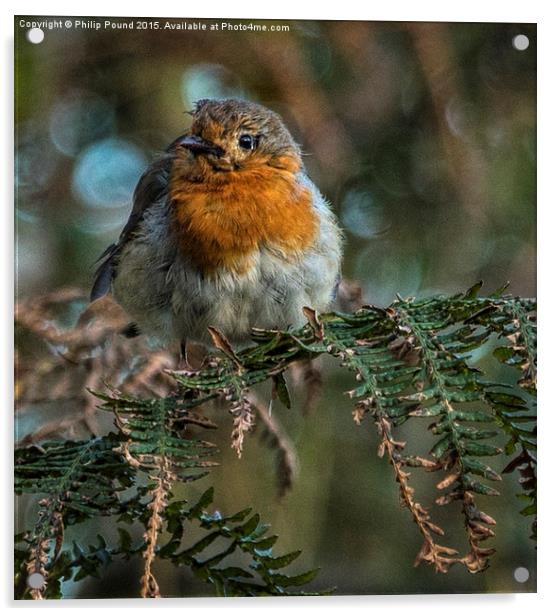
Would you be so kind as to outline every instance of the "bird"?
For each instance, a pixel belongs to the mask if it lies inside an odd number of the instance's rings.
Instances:
[[[252,328],[281,329],[301,327],[306,321],[303,308],[310,307],[321,313],[330,307],[339,284],[342,253],[342,232],[329,204],[305,172],[301,150],[278,113],[260,104],[242,99],[203,99],[195,102],[190,129],[181,134],[148,166],[135,188],[131,213],[118,239],[101,254],[91,293],[91,302],[111,293],[133,321],[127,332],[131,335],[145,332],[165,344],[180,342],[183,354],[188,342],[212,346],[208,328],[214,327],[236,348],[249,343]]]

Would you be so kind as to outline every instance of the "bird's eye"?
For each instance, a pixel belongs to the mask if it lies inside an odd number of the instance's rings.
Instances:
[[[240,136],[238,141],[239,145],[242,149],[251,150],[255,149],[257,145],[257,139],[251,135],[247,134],[244,134]]]

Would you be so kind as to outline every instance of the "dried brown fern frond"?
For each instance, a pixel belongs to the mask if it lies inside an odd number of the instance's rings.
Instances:
[[[163,527],[163,515],[167,506],[172,485],[177,477],[171,470],[169,460],[158,456],[154,461],[157,468],[157,473],[149,477],[155,484],[151,491],[152,500],[147,506],[150,512],[146,530],[144,533],[145,547],[142,553],[144,564],[141,580],[141,597],[146,598],[161,598],[158,582],[153,572],[153,566],[156,556],[157,546],[160,533]]]
[[[375,420],[380,438],[379,457],[383,457],[386,454],[395,474],[395,479],[399,486],[401,504],[409,510],[424,539],[423,544],[416,557],[415,566],[419,565],[422,561],[432,564],[438,572],[447,573],[450,566],[459,561],[456,557],[458,550],[436,543],[432,534],[443,536],[444,530],[432,521],[428,512],[414,497],[415,492],[409,483],[410,473],[403,470],[405,462],[401,456],[406,443],[394,439],[392,435],[392,427],[390,421],[378,415]],[[427,466],[431,471],[434,465],[424,463],[420,466]]]
[[[245,435],[253,430],[254,424],[254,410],[251,402],[246,395],[242,394],[238,399],[234,400],[229,411],[233,418],[233,429],[231,435],[231,446],[235,451],[240,459],[242,454]]]
[[[16,412],[23,413],[30,408],[57,408],[57,416],[22,438],[24,443],[36,442],[57,434],[77,435],[81,432],[98,433],[96,410],[98,401],[90,391],[103,391],[107,382],[126,394],[166,396],[176,384],[166,371],[175,367],[178,356],[163,350],[151,349],[145,337],[127,338],[122,333],[130,320],[116,302],[109,297],[102,298],[87,306],[86,292],[75,288],[63,288],[54,292],[18,302],[15,312],[16,335],[18,344],[15,380]],[[71,317],[79,310],[79,317]]]

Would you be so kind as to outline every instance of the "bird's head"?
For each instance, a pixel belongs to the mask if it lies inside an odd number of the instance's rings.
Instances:
[[[176,140],[173,145],[180,154],[185,155],[190,164],[194,163],[203,172],[219,174],[234,171],[239,172],[266,166],[296,173],[302,167],[300,150],[279,116],[274,112],[259,104],[242,100],[214,100],[204,99],[197,102],[192,114],[193,120],[190,132]]]

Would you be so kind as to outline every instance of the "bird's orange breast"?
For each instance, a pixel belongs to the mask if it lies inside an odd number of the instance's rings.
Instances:
[[[219,173],[219,181],[185,181],[184,170],[177,164],[171,175],[171,195],[175,230],[181,252],[206,275],[210,275],[221,269],[229,270],[238,274],[246,273],[252,261],[251,256],[263,246],[280,252],[287,260],[295,260],[312,245],[318,232],[318,216],[312,204],[312,193],[297,181],[296,176],[287,170],[263,166],[245,170]]]

